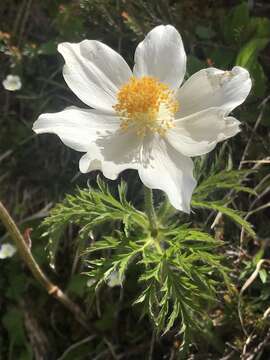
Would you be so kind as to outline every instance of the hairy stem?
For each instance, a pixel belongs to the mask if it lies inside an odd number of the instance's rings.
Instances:
[[[153,203],[153,196],[152,189],[150,189],[144,186],[144,192],[145,210],[149,220],[150,225],[151,235],[155,238],[158,232],[158,227],[156,215]]]
[[[60,302],[70,311],[72,312],[78,322],[85,328],[89,331],[89,328],[85,314],[82,311],[59,287],[51,282],[44,273],[39,266],[35,260],[20,231],[5,207],[0,200],[0,217],[10,236],[15,243],[19,254],[28,267],[32,273],[35,279],[46,289],[48,293],[56,298]]]

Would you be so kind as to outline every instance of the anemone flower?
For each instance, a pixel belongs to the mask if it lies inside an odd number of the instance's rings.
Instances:
[[[0,259],[4,259],[12,257],[16,252],[16,248],[12,245],[8,243],[3,243],[5,244],[0,245]]]
[[[79,166],[81,172],[85,173],[95,170],[101,170],[106,178],[115,179],[124,169],[134,169],[138,171],[141,180],[147,188],[164,190],[174,208],[189,213],[192,193],[196,185],[196,181],[193,176],[193,164],[191,157],[203,155],[213,150],[217,143],[233,136],[239,132],[239,121],[228,115],[233,109],[243,103],[251,89],[251,81],[248,71],[241,67],[236,66],[230,71],[223,71],[212,67],[201,70],[194,74],[182,85],[186,70],[186,56],[181,37],[177,30],[171,25],[154,27],[138,46],[135,52],[135,64],[132,72],[122,56],[101,42],[93,40],[85,40],[79,43],[60,43],[58,49],[65,61],[63,76],[68,86],[89,108],[68,107],[61,112],[42,114],[34,124],[33,130],[37,133],[53,133],[59,136],[63,143],[77,151],[85,153],[80,159]]]
[[[9,91],[16,91],[21,89],[22,85],[20,77],[16,75],[12,75],[10,74],[3,80],[2,84],[5,89]]]

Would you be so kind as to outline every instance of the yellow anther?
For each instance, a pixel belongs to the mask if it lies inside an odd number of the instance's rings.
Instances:
[[[167,130],[173,127],[174,114],[178,111],[179,105],[177,101],[175,100],[173,92],[164,84],[152,77],[144,76],[146,77],[138,78],[132,77],[126,84],[121,87],[117,95],[117,103],[114,107],[121,119],[121,130],[124,131],[133,128],[138,136],[144,137],[147,132],[157,133],[164,137]]]

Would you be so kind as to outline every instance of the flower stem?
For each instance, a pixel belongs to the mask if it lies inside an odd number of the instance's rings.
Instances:
[[[156,237],[158,232],[158,227],[156,215],[153,203],[153,196],[152,189],[148,188],[145,185],[144,188],[144,192],[145,210],[149,220],[150,225],[151,235],[154,237]]]
[[[56,285],[51,282],[44,273],[39,266],[32,255],[30,249],[26,243],[23,236],[14,221],[0,200],[0,219],[3,223],[7,230],[11,238],[15,243],[19,254],[30,270],[37,281],[46,289],[49,294],[53,296],[65,306],[68,310],[72,312],[76,319],[85,329],[89,330],[89,325],[88,325],[86,316],[78,306]]]

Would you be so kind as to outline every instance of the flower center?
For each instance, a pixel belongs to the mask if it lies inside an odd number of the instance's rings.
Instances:
[[[174,126],[174,116],[180,106],[174,96],[173,91],[169,89],[170,88],[153,77],[145,76],[141,78],[132,77],[129,81],[121,87],[117,95],[117,104],[113,106],[121,118],[121,122],[120,126],[121,130],[126,131],[129,129],[134,129],[137,135],[144,137],[148,132],[157,133],[162,136],[171,128]]]

